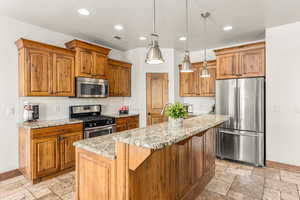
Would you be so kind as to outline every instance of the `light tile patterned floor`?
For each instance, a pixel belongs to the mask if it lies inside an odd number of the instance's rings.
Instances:
[[[212,181],[207,186],[205,190],[196,200],[300,200],[300,173],[296,173],[270,168],[256,168],[226,161],[216,160],[216,175]],[[72,172],[32,186],[22,175],[15,178],[0,182],[0,200],[33,200],[37,199],[44,200],[74,200],[74,194],[75,185],[74,181],[74,172]]]

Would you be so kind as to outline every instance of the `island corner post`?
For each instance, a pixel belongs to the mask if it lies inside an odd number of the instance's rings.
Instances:
[[[216,135],[217,127],[213,127],[188,138],[175,144],[156,150],[131,145],[121,142],[116,142],[116,158],[114,159],[105,157],[85,150],[76,146],[76,199],[79,200],[167,200],[191,200],[196,198],[214,176],[215,172],[215,157]]]

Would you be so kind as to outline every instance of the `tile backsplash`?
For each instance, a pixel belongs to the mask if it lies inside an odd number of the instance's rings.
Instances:
[[[25,102],[36,103],[40,105],[40,120],[51,120],[69,118],[69,106],[76,105],[87,105],[102,104],[102,113],[116,113],[121,106],[126,105],[128,101],[128,97],[113,97],[100,99],[100,98],[95,99],[91,98],[89,99],[81,98],[83,99],[78,98],[56,97],[21,97],[19,100],[19,121],[22,121],[23,111],[23,106]],[[133,108],[129,105],[129,109],[133,112],[137,112],[139,111]]]
[[[184,103],[192,104],[193,106],[193,112],[196,113],[209,113],[212,109],[212,108],[215,103],[215,98],[213,97],[184,97],[183,99]]]

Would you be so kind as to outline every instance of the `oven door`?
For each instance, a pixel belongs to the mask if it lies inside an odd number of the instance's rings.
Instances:
[[[108,92],[109,90],[108,85],[108,81],[103,79],[95,79],[82,77],[78,77],[77,79],[76,86],[76,96],[82,98],[99,98],[108,97]]]
[[[114,133],[116,130],[116,125],[110,125],[106,126],[100,127],[89,128],[85,129],[84,133],[84,137],[85,139],[95,137],[102,136]]]

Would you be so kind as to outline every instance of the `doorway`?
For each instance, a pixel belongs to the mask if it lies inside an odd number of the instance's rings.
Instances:
[[[147,108],[147,126],[159,123],[161,123],[168,120],[168,118],[164,116],[161,115],[161,112],[165,105],[169,102],[168,81],[168,73],[147,73],[146,76],[146,81],[147,81],[146,85],[147,91],[146,90]]]

